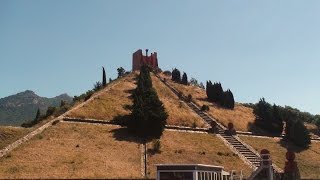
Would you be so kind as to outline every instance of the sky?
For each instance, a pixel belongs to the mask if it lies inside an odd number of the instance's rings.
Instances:
[[[80,94],[92,88],[94,83],[101,80],[102,66],[106,68],[108,78],[115,78],[117,74],[116,69],[121,66],[131,71],[132,53],[139,49],[147,49],[158,52],[159,65],[162,70],[171,70],[176,67],[187,74],[203,82],[208,80],[221,82],[224,89],[231,89],[237,102],[256,103],[263,96],[268,102],[283,105],[289,105],[314,114],[320,113],[320,84],[318,80],[320,73],[319,69],[320,65],[320,1],[315,0],[303,1],[287,0],[249,1],[227,0],[200,0],[163,0],[159,1],[143,0],[131,1],[127,0],[101,1],[94,0],[60,1],[27,0],[23,1],[9,0],[0,0],[0,98],[8,96],[29,89],[44,97],[53,97],[63,93],[67,93],[72,96]]]

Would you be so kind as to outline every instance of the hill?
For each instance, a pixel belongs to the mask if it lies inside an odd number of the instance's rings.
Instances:
[[[99,119],[109,121],[124,118],[131,113],[129,107],[132,105],[131,92],[136,86],[135,83],[135,78],[136,74],[131,74],[120,81],[115,83],[110,90],[92,101],[86,105],[66,115],[73,118]],[[171,90],[162,83],[153,75],[152,77],[153,85],[157,92],[161,101],[164,103],[165,108],[168,113],[169,117],[167,121],[168,125],[173,125],[195,127],[206,127],[206,125],[202,119],[193,112],[192,112],[190,108],[178,99],[178,97],[171,92]]]
[[[66,94],[62,94],[53,98],[40,97],[32,91],[26,89],[26,91],[13,95],[0,99],[0,125],[4,125],[19,126],[23,123],[28,121],[34,119],[38,108],[40,108],[41,113],[45,113],[46,109],[50,106],[56,107],[60,105],[62,99],[63,100],[69,103],[72,102],[72,98]]]
[[[270,152],[273,163],[274,163],[280,167],[283,168],[285,164],[285,155],[288,149],[289,149],[296,153],[296,161],[297,161],[301,176],[304,178],[320,179],[320,142],[313,142],[308,149],[303,149],[296,146],[291,143],[283,141],[278,138],[263,138],[255,137],[241,136],[240,138],[250,145],[258,151],[260,151],[263,149],[268,149]]]
[[[250,124],[254,122],[255,118],[255,116],[253,112],[253,109],[251,108],[246,107],[238,103],[235,104],[235,106],[234,110],[225,109],[214,103],[208,102],[207,99],[206,91],[205,90],[198,87],[192,86],[188,86],[181,84],[176,83],[171,80],[171,77],[167,76],[163,74],[160,74],[161,77],[166,79],[169,84],[176,89],[182,92],[184,96],[192,95],[193,101],[200,107],[203,105],[207,105],[211,108],[208,112],[208,114],[215,118],[218,121],[225,126],[230,122],[234,124],[235,129],[241,131],[249,131]]]
[[[128,133],[126,128],[114,125],[83,123],[63,121],[52,126],[0,159],[0,177],[9,178],[137,178],[143,178],[144,167],[143,158],[144,154],[142,140]],[[219,135],[165,130],[160,140],[161,146],[160,153],[153,153],[153,147],[152,142],[147,144],[148,153],[147,162],[147,177],[155,178],[155,165],[163,163],[180,163],[222,165],[227,170],[243,171],[246,176],[253,170],[227,147]],[[110,121],[126,118],[130,113],[130,107],[132,103],[131,92],[136,86],[136,73],[132,73],[122,78],[118,79],[107,85],[105,89],[99,91],[78,108],[74,108],[67,113],[67,117],[96,119]],[[226,110],[206,101],[204,90],[196,87],[178,84],[167,80],[173,86],[181,91],[186,95],[191,94],[198,105],[206,104],[210,106],[209,114],[225,125],[229,122],[233,122],[237,129],[246,131],[248,126],[254,120],[253,109],[237,104],[235,110]],[[193,127],[207,127],[203,120],[183,102],[166,86],[152,74],[153,85],[156,90],[168,113],[168,124]],[[318,170],[319,146],[314,141],[309,149],[297,150],[298,163],[303,177],[308,178],[314,178],[319,176]],[[265,147],[270,150],[275,163],[282,168],[285,161],[284,156],[286,145],[272,139],[240,136],[241,139],[258,151]],[[9,130],[5,138],[12,137],[6,141],[11,141],[28,132],[19,130]],[[310,161],[311,155],[317,161]]]

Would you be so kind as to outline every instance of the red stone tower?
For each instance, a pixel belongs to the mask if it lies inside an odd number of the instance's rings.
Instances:
[[[140,70],[140,67],[145,64],[148,65],[154,69],[156,69],[158,68],[158,64],[157,53],[155,52],[150,54],[152,55],[148,56],[148,49],[146,49],[146,56],[144,56],[141,49],[140,49],[133,53],[133,60],[132,67],[132,71]]]

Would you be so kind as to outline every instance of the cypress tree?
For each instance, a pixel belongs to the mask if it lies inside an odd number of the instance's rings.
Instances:
[[[172,80],[175,82],[180,83],[181,81],[181,75],[180,71],[176,68],[172,71]]]
[[[283,119],[281,115],[279,107],[274,104],[273,107],[273,115],[272,122],[274,129],[274,131],[275,133],[280,135],[281,133],[282,135],[283,128],[284,122],[283,124]]]
[[[185,85],[188,85],[188,78],[186,73],[184,71],[182,78],[181,83]]]
[[[234,99],[233,94],[229,88],[227,91],[223,93],[222,102],[222,106],[229,109],[234,109],[235,102]]]
[[[102,82],[102,86],[105,87],[107,83],[106,80],[106,74],[105,69],[106,68],[102,67],[103,69],[103,73]]]
[[[41,115],[40,110],[39,108],[38,108],[35,119],[34,120],[34,121],[38,121],[39,120]]]
[[[301,147],[303,147],[305,148],[309,146],[311,142],[311,140],[309,132],[305,126],[304,125],[302,121],[299,120],[294,123],[293,130],[294,128],[293,142],[295,144]]]
[[[152,82],[149,69],[145,66],[142,66],[138,78],[137,87],[133,93],[133,109],[131,115],[132,120],[128,122],[128,127],[130,131],[136,134],[141,137],[146,138],[158,138],[161,136],[165,126],[168,115],[165,111],[164,107],[157,94],[155,90],[152,86]]]

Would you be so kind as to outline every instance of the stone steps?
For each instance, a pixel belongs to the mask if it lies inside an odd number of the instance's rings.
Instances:
[[[255,168],[259,167],[260,163],[260,157],[253,152],[245,145],[237,139],[231,135],[225,134],[225,127],[221,127],[223,126],[219,124],[213,119],[205,113],[201,111],[199,107],[198,108],[195,104],[188,102],[185,103],[196,113],[206,122],[209,124],[213,121],[217,123],[218,134],[220,134],[222,138],[226,140],[232,147],[246,158],[246,160],[250,162]],[[163,81],[162,82],[177,95],[179,94],[177,90],[176,90],[167,83]],[[185,102],[184,98],[181,99]],[[159,76],[158,78],[161,80]]]

